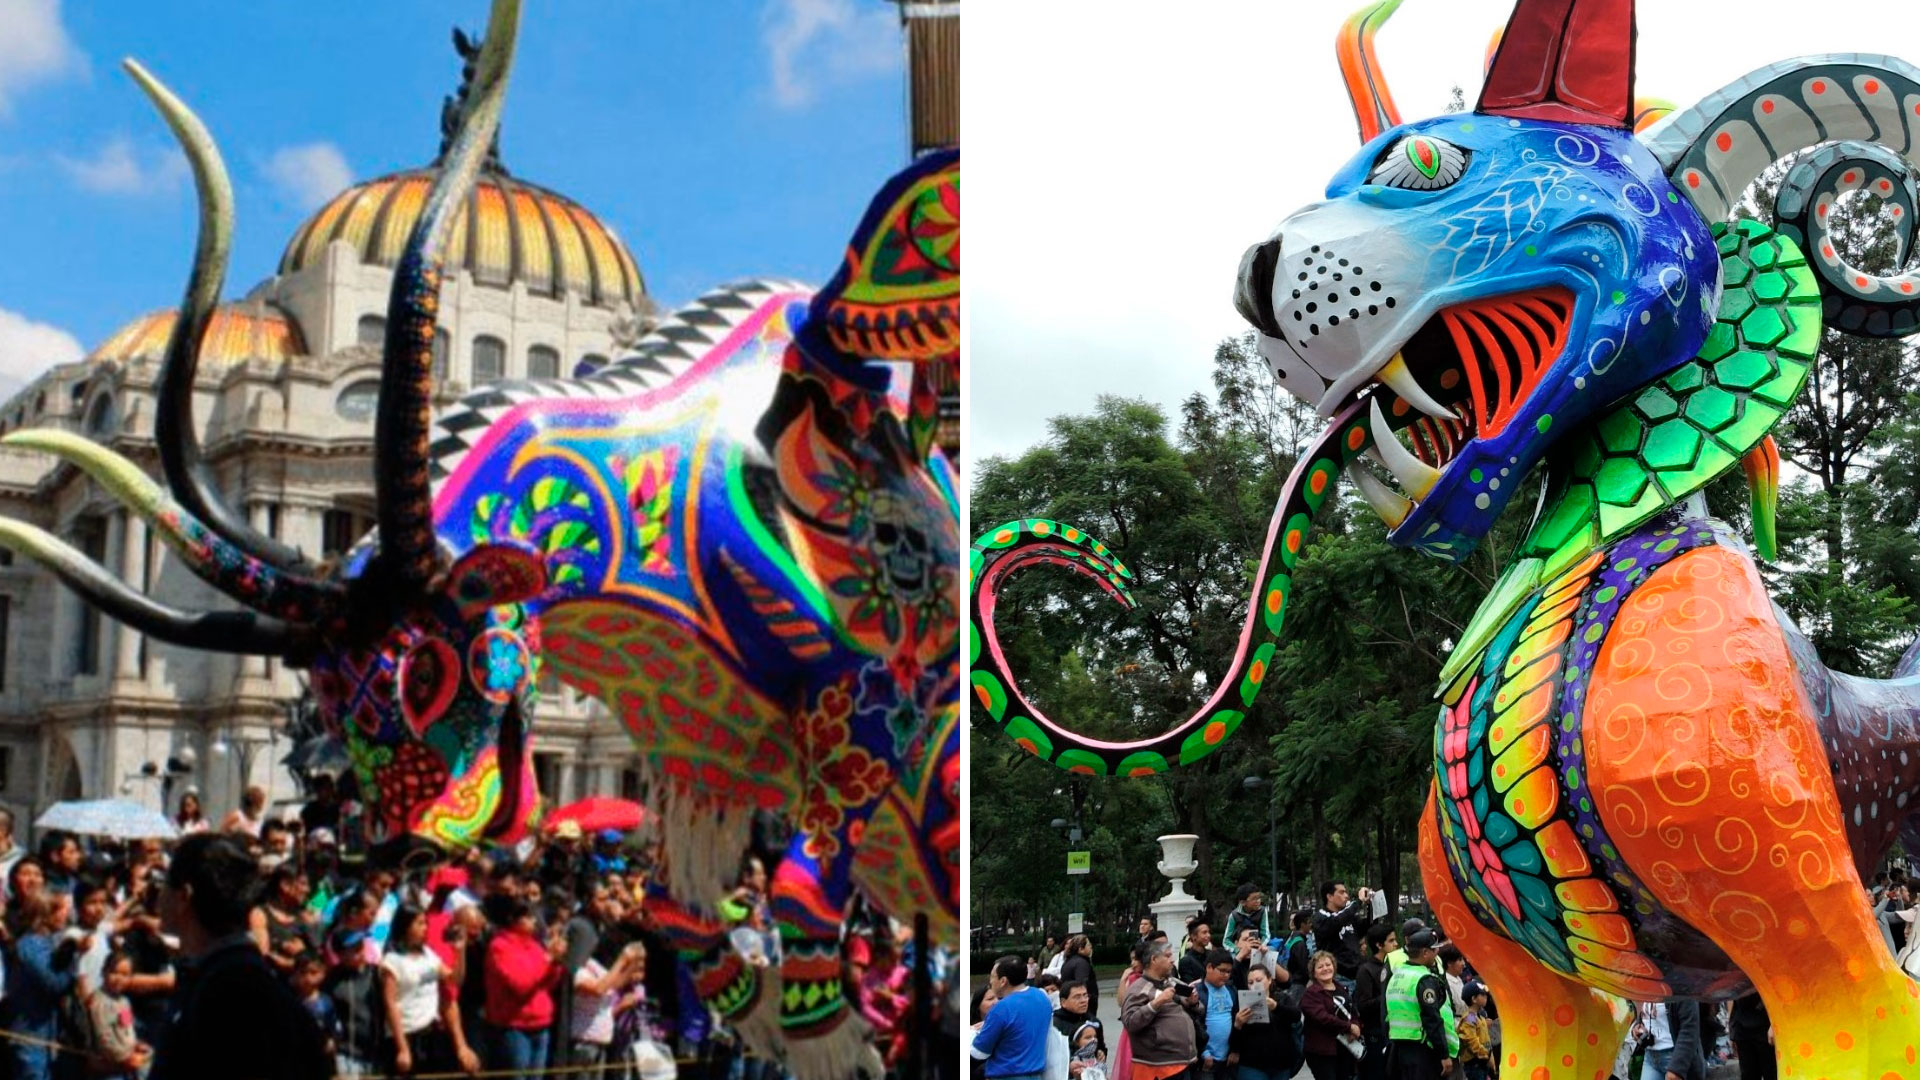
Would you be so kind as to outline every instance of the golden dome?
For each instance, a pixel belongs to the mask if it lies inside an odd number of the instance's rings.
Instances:
[[[214,312],[201,354],[200,371],[215,371],[254,358],[282,361],[307,351],[297,325],[285,313],[260,301],[221,305]],[[165,309],[143,315],[124,325],[88,355],[88,362],[126,362],[138,359],[161,361],[178,313],[173,309]]]
[[[456,218],[447,260],[449,268],[466,267],[476,283],[505,287],[518,280],[531,292],[558,297],[571,290],[587,303],[610,307],[621,299],[638,308],[645,293],[645,285],[629,250],[594,214],[563,196],[490,169],[482,172],[465,207]],[[278,271],[284,275],[317,263],[330,242],[343,239],[353,247],[362,263],[395,266],[423,206],[436,171],[417,168],[355,185],[337,196],[300,227],[285,250]]]

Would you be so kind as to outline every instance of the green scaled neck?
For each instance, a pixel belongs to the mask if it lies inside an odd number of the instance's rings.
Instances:
[[[1442,672],[1443,686],[1480,652],[1511,613],[1540,583],[1549,582],[1592,552],[1624,536],[1662,510],[1699,491],[1758,447],[1802,390],[1822,338],[1822,308],[1816,279],[1796,243],[1755,220],[1712,227],[1721,262],[1722,297],[1716,322],[1695,357],[1568,436],[1547,456],[1550,498],[1519,553],[1469,625]],[[1749,473],[1754,486],[1755,528],[1765,554],[1771,555],[1773,478]]]

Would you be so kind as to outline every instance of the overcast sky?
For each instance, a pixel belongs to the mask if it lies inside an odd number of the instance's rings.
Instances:
[[[968,455],[1015,454],[1043,438],[1048,417],[1088,411],[1101,392],[1142,397],[1168,409],[1196,390],[1208,390],[1212,351],[1218,340],[1246,329],[1229,300],[1240,255],[1291,211],[1322,196],[1327,179],[1359,147],[1354,120],[1337,72],[1333,44],[1338,24],[1361,0],[1214,2],[1203,4],[976,4],[966,13]],[[1639,91],[1686,105],[1768,62],[1819,52],[1887,52],[1920,63],[1920,4],[1881,5],[1869,11],[1757,0],[1734,4],[1671,1],[1639,4]],[[1477,100],[1486,44],[1513,8],[1508,0],[1408,0],[1376,40],[1403,119],[1441,113],[1455,84]]]

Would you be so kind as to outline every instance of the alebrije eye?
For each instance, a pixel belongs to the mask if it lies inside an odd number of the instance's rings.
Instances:
[[[1456,182],[1465,171],[1467,152],[1446,141],[1429,135],[1413,134],[1398,140],[1383,154],[1368,177],[1370,183],[1416,191],[1435,190],[1449,186]]]

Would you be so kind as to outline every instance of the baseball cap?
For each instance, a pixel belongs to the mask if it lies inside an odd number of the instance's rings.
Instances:
[[[1438,937],[1430,930],[1423,927],[1410,934],[1404,943],[1404,947],[1409,953],[1421,950],[1434,948]]]
[[[331,938],[331,944],[335,952],[345,953],[360,948],[368,937],[365,931],[343,928],[335,931]]]
[[[580,824],[573,820],[566,820],[559,823],[554,831],[556,838],[576,840],[582,838],[583,834]]]

